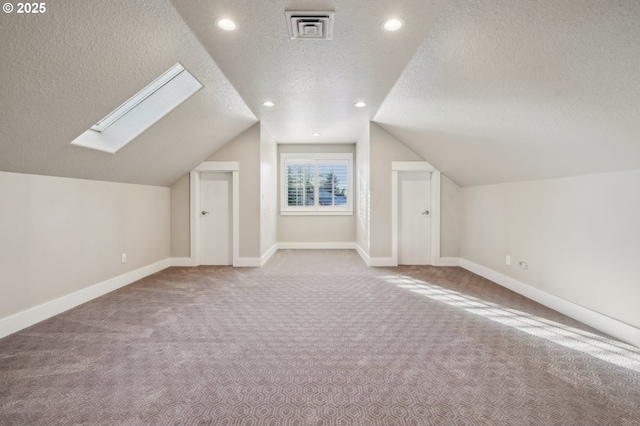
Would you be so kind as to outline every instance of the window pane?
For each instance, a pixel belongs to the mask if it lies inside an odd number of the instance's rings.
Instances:
[[[287,206],[314,206],[314,186],[315,172],[313,164],[287,164],[287,186],[288,190],[287,197]]]
[[[318,164],[318,177],[319,181],[318,188],[318,200],[320,206],[347,206],[347,162]]]

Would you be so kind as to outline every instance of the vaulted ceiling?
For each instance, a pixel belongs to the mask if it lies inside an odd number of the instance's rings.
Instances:
[[[375,121],[462,186],[547,178],[640,168],[640,2],[636,0],[547,0],[525,1],[503,0],[451,0],[442,12],[375,116]]]
[[[462,186],[640,168],[640,3],[635,0],[540,0],[535,2],[506,0],[348,0],[272,0],[160,0],[152,2],[133,0],[59,0],[47,3],[47,13],[37,15],[0,14],[0,73],[1,95],[0,126],[0,170],[18,172],[159,185],[169,185],[258,120],[278,142],[354,142],[370,120],[377,123]],[[71,146],[69,142],[178,61],[205,85],[202,90],[114,155]],[[284,10],[335,10],[333,40],[290,40]],[[403,30],[392,33],[381,30],[383,20],[394,15],[406,21]],[[234,18],[240,28],[225,33],[213,24],[220,17]],[[355,108],[356,101],[366,101],[367,107]],[[270,108],[261,105],[266,100],[276,103]]]
[[[2,106],[0,112],[0,170],[6,171],[166,186],[170,185],[230,140],[255,123],[257,119],[173,7],[169,1],[101,0],[57,0],[47,3],[46,13],[37,15],[0,14],[0,69]],[[114,155],[70,145],[71,141],[178,62],[190,71],[205,87]]]

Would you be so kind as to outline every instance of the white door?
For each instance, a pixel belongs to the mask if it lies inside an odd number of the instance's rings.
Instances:
[[[200,200],[201,207],[199,212],[200,222],[200,265],[232,265],[232,228],[231,223],[232,213],[232,184],[231,173],[217,172],[201,173],[200,184],[201,195]]]
[[[399,172],[398,181],[398,263],[405,265],[425,265],[430,264],[431,205],[430,176],[430,172]]]

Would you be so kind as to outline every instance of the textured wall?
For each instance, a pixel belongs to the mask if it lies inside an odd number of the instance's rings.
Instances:
[[[5,317],[170,257],[170,196],[168,188],[0,172],[0,242],[0,318]],[[121,253],[127,253],[127,263],[121,263]]]
[[[466,188],[462,190],[463,209],[462,224],[461,257],[499,272],[546,292],[640,328],[640,318],[637,303],[640,298],[639,278],[640,274],[640,224],[637,213],[640,209],[640,170],[537,181]],[[528,262],[529,268],[525,270],[517,265],[520,260]],[[505,264],[505,255],[511,255],[511,267]]]

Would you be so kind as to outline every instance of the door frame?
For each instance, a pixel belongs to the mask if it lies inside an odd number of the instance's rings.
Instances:
[[[231,189],[232,195],[231,216],[232,238],[232,266],[239,266],[239,260],[239,181],[239,162],[229,162],[205,161],[190,172],[190,263],[194,266],[200,265],[200,222],[198,213],[201,211],[201,196],[200,192],[201,184],[201,177],[202,173],[213,172],[223,172],[231,173]]]
[[[421,171],[431,173],[431,220],[430,245],[430,265],[437,266],[440,256],[440,204],[441,182],[441,173],[426,161],[392,161],[392,191],[391,195],[392,203],[392,213],[391,218],[392,224],[392,260],[393,266],[398,266],[398,216],[399,208],[398,204],[399,200],[398,192],[399,174],[404,171]]]

